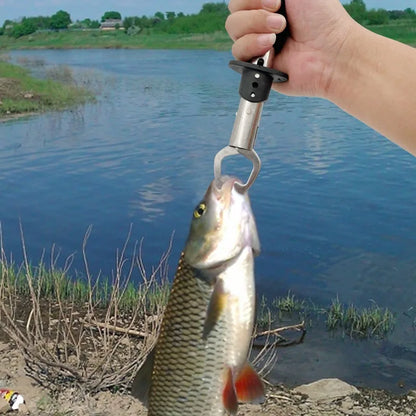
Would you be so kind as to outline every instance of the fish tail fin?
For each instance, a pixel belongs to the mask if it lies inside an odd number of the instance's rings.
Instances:
[[[236,377],[234,377],[233,370],[229,367],[226,369],[225,382],[222,396],[224,408],[229,414],[234,415],[237,413],[238,407],[238,402],[255,402],[259,403],[263,401],[265,394],[264,385],[260,377],[250,364],[247,361]]]
[[[260,377],[250,364],[247,361],[244,366],[238,374],[235,383],[235,388],[237,395],[238,400],[241,402],[263,402],[265,394],[264,385]]]

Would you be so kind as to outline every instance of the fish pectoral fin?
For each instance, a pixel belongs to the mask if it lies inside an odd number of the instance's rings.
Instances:
[[[233,374],[231,368],[228,368],[226,373],[224,389],[222,394],[223,404],[225,409],[229,414],[234,415],[237,413],[238,405],[238,401],[234,383]]]
[[[155,351],[154,347],[149,353],[146,358],[144,362],[138,371],[133,381],[132,388],[132,395],[137,398],[146,406],[147,406],[153,370],[154,365]]]
[[[241,402],[262,402],[265,396],[264,385],[260,377],[250,364],[247,362],[238,374],[235,383],[235,388],[237,395],[238,400]]]
[[[211,295],[210,301],[208,306],[206,318],[204,323],[203,334],[203,339],[207,339],[208,336],[218,321],[225,307],[227,300],[228,296],[224,289],[224,285],[222,279],[217,279],[217,281],[215,282],[213,291]]]

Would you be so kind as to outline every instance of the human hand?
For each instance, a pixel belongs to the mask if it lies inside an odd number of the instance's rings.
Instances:
[[[328,97],[332,79],[334,74],[337,70],[337,58],[343,50],[343,46],[351,30],[356,23],[350,18],[339,0],[286,0],[287,19],[290,30],[290,34],[281,53],[276,56],[272,67],[289,74],[289,81],[285,83],[274,84],[273,88],[288,95],[295,95]],[[234,41],[232,51],[236,59],[247,61],[254,57],[262,56],[272,47],[275,40],[275,34],[283,31],[286,25],[286,20],[282,15],[274,13],[280,8],[280,0],[230,0],[229,7],[231,14],[227,19],[226,28],[230,36]]]

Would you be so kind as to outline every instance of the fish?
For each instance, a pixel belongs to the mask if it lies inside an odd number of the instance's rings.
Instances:
[[[255,315],[254,257],[260,253],[260,244],[255,221],[247,192],[242,192],[234,185],[240,180],[230,176],[221,176],[211,182],[203,198],[193,212],[188,238],[181,254],[156,344],[133,381],[132,393],[148,406],[148,416],[218,416],[226,414],[236,415],[239,402],[263,401],[264,396],[264,386],[260,377],[247,361],[250,347]]]

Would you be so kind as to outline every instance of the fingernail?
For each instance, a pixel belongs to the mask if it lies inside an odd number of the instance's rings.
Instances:
[[[283,19],[280,15],[276,14],[272,14],[266,18],[266,22],[268,27],[268,29],[270,29],[277,32],[280,32],[284,24]]]
[[[258,36],[258,42],[259,46],[264,47],[270,47],[275,43],[276,39],[276,35],[272,33],[273,34],[262,34]]]
[[[278,6],[278,0],[262,0],[262,4],[265,9],[276,10]]]

